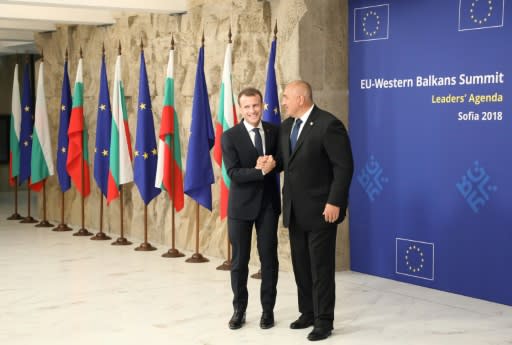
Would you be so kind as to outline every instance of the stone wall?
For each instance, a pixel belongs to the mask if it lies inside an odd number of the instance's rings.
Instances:
[[[216,119],[223,61],[230,25],[233,33],[233,87],[235,94],[246,85],[264,89],[268,56],[274,23],[278,23],[278,48],[276,69],[280,92],[287,82],[302,78],[311,81],[317,103],[346,121],[347,99],[346,0],[280,0],[266,1],[244,0],[190,0],[188,13],[182,15],[120,14],[115,25],[102,27],[80,26],[60,26],[56,32],[40,34],[36,37],[37,46],[44,48],[47,103],[54,148],[57,138],[62,70],[66,46],[70,53],[70,81],[74,85],[79,48],[83,48],[84,64],[84,110],[89,132],[89,151],[93,160],[102,44],[105,44],[108,79],[111,89],[118,42],[122,45],[124,81],[132,142],[135,140],[140,44],[143,39],[155,125],[157,132],[160,124],[165,73],[172,34],[175,41],[175,94],[181,129],[182,161],[185,166],[198,51],[203,31],[205,38],[205,71],[213,119]],[[226,258],[226,222],[218,220],[219,183],[212,186],[213,212],[200,208],[200,252],[207,256]],[[163,251],[170,246],[171,222],[170,203],[166,195],[161,194],[148,207],[148,221],[149,241]],[[124,234],[137,243],[143,238],[144,205],[134,184],[125,185]],[[185,207],[176,217],[176,248],[193,251],[195,247],[195,203],[186,196]],[[99,209],[100,193],[92,180],[92,194],[86,201],[86,228],[99,230]],[[60,193],[56,177],[48,180],[48,218],[55,221],[60,217],[59,203]],[[66,220],[75,226],[80,223],[80,197],[73,189],[66,193]],[[104,230],[118,236],[120,228],[119,201],[115,200],[106,210],[104,217]],[[287,229],[279,228],[279,253],[282,269],[291,270]],[[344,225],[340,231],[337,260],[339,268],[348,268],[348,230]],[[252,262],[257,263],[256,249],[253,242]],[[217,183],[220,176],[220,169],[214,165]]]

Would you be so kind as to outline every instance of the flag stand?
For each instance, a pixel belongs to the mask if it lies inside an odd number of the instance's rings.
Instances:
[[[186,255],[182,253],[177,249],[175,247],[175,214],[174,201],[176,196],[175,189],[175,172],[173,167],[174,163],[172,163],[171,168],[171,183],[172,187],[171,208],[171,217],[172,221],[171,226],[171,236],[172,238],[171,243],[172,247],[166,252],[161,257],[172,258],[182,257]],[[170,161],[173,162],[174,160],[174,135],[171,141],[170,146]],[[172,37],[171,44],[171,49],[174,50],[174,40]]]
[[[199,263],[208,262],[209,260],[199,253],[199,203],[196,202],[196,251],[190,258],[186,259],[186,262],[191,263]]]
[[[9,220],[20,220],[24,218],[18,213],[18,185],[17,180],[18,182],[18,176],[14,177],[14,188],[15,186],[14,194],[15,198],[14,199],[14,213],[6,219]]]
[[[85,170],[84,154],[82,149],[81,156],[81,186],[82,190],[81,197],[81,228],[77,232],[72,235],[75,236],[89,236],[94,235],[86,229],[84,224],[85,222],[85,209],[84,205],[85,199],[84,195],[85,191],[85,178],[84,174]],[[83,140],[83,133],[82,131],[82,142]],[[81,55],[81,51],[80,49],[80,53]]]
[[[92,237],[91,236],[91,240],[109,240],[112,238],[108,236],[103,232],[103,195],[100,194],[100,230],[97,234]]]
[[[153,251],[157,249],[157,248],[153,246],[149,243],[147,241],[147,205],[145,205],[144,208],[144,242],[134,249],[136,251]]]
[[[27,216],[20,221],[20,223],[37,223],[37,220],[32,217],[31,214],[31,192],[30,188],[29,183],[27,184],[28,188],[27,187],[28,195],[28,201],[27,199],[28,207],[28,211]]]
[[[110,244],[115,245],[130,245],[133,243],[129,241],[124,237],[123,215],[123,187],[124,186],[120,185],[120,229],[121,229],[120,233],[120,237],[115,241]]]
[[[37,227],[53,227],[54,225],[48,222],[47,218],[46,217],[46,178],[43,182],[43,220],[34,226]]]
[[[68,225],[64,223],[64,218],[65,200],[65,195],[63,191],[61,191],[61,221],[59,225],[53,229],[51,230],[54,231],[61,232],[66,231],[70,231],[73,229],[68,226]]]
[[[231,246],[229,238],[229,234],[228,232],[227,241],[227,259],[221,265],[216,268],[218,270],[230,271],[231,269],[232,262],[231,261]]]
[[[251,275],[251,278],[256,279],[261,279],[261,269],[259,269],[257,273]]]

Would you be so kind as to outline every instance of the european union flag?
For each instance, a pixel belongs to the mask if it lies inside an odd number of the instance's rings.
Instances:
[[[434,280],[434,243],[424,242],[400,238],[396,238],[396,273],[399,274],[429,280]]]
[[[21,109],[22,111],[20,133],[20,164],[19,183],[20,185],[25,181],[29,180],[31,173],[31,157],[32,139],[34,120],[34,105],[33,96],[31,88],[29,64],[25,62],[22,87],[22,98]]]
[[[210,154],[212,148],[215,140],[207,89],[204,72],[204,48],[200,47],[195,83],[192,112],[191,130],[188,147],[187,161],[184,185],[184,192],[205,208],[212,209],[212,201],[211,186],[214,182],[214,177]]]
[[[472,30],[501,27],[503,26],[504,14],[504,0],[460,0],[459,9],[459,31]]]
[[[68,129],[72,106],[72,101],[68,71],[68,64],[67,55],[66,55],[61,93],[60,120],[58,135],[57,154],[57,173],[59,182],[62,192],[67,191],[71,185],[71,181],[66,168],[68,144]]]
[[[156,175],[157,159],[157,150],[153,117],[146,67],[144,54],[141,50],[139,89],[135,151],[134,158],[134,181],[138,188],[142,198],[146,205],[155,197],[162,191],[158,188],[155,188],[154,183]]]
[[[281,124],[281,119],[279,106],[279,102],[277,90],[276,74],[275,69],[276,47],[277,42],[275,38],[272,42],[269,57],[265,90],[264,103],[263,120],[274,124],[278,126]]]
[[[111,130],[112,116],[106,68],[105,61],[105,56],[103,53],[100,76],[100,89],[99,94],[97,116],[96,137],[94,163],[94,176],[96,183],[105,197],[107,198],[109,166]]]
[[[365,41],[388,39],[389,29],[389,4],[380,5],[360,8],[354,8],[354,42]]]

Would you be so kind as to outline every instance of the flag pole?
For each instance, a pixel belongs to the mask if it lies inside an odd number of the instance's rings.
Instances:
[[[14,184],[15,182],[14,189],[14,213],[6,219],[9,220],[20,220],[24,218],[18,213],[18,176],[14,177]]]
[[[94,235],[85,228],[85,198],[84,194],[85,190],[85,176],[84,171],[85,173],[84,150],[86,148],[82,148],[80,155],[81,161],[81,188],[83,189],[83,193],[79,193],[81,194],[81,228],[77,232],[72,235],[75,236],[89,236]],[[83,57],[82,49],[80,46],[80,59],[84,58]],[[82,129],[82,144],[83,142],[84,131]],[[85,123],[85,118],[84,121]]]
[[[116,241],[112,242],[112,245],[130,245],[133,243],[129,241],[124,237],[124,227],[123,220],[124,216],[123,195],[123,185],[119,185],[120,196],[119,194],[120,202],[120,236]]]
[[[207,262],[210,260],[206,258],[200,253],[199,252],[199,204],[200,203],[196,202],[196,235],[195,252],[190,258],[186,259],[186,262],[191,263],[200,263]]]
[[[92,237],[91,236],[91,240],[109,240],[112,238],[108,236],[103,232],[103,195],[101,191],[100,192],[100,231]],[[103,42],[102,48],[102,52],[103,58],[105,55],[105,47]]]
[[[186,255],[182,253],[177,249],[175,247],[175,212],[174,203],[176,195],[175,188],[174,154],[174,141],[175,135],[174,133],[172,139],[170,142],[170,151],[171,173],[172,196],[171,199],[171,248],[166,252],[161,257],[172,258],[182,257]],[[171,41],[171,50],[175,51],[174,50],[174,39],[172,34]],[[174,128],[175,131],[179,129]],[[174,119],[171,120],[174,121]]]
[[[129,241],[124,237],[124,227],[123,220],[124,216],[123,195],[123,185],[120,185],[119,187],[120,209],[120,237],[115,241],[110,244],[115,245],[130,245],[133,243]],[[118,51],[118,55],[121,55],[121,44],[119,40]],[[115,89],[114,92],[118,92]]]
[[[144,208],[144,242],[134,249],[136,251],[153,251],[157,249],[157,248],[148,243],[147,226],[147,206],[145,203]],[[140,43],[141,54],[143,54],[143,44],[142,37]]]
[[[43,182],[43,220],[41,220],[37,225],[36,223],[35,227],[53,227],[54,225],[48,222],[46,212],[46,178]]]
[[[227,253],[227,259],[219,266],[215,268],[218,270],[230,271],[231,269],[232,262],[231,261],[231,245],[229,237],[229,233],[230,232],[226,231]],[[229,28],[228,39],[228,44],[232,44],[232,39],[231,24]],[[222,161],[221,164],[222,165]],[[222,166],[221,167],[222,170]]]
[[[61,221],[59,225],[53,229],[51,230],[54,231],[61,232],[66,231],[70,231],[72,230],[68,225],[64,223],[64,219],[65,199],[65,192],[61,190]],[[69,61],[68,60],[68,50],[66,47],[65,56],[65,62]]]
[[[256,279],[260,279],[262,278],[261,273],[261,268],[260,268],[257,273],[252,274],[251,277],[251,278]],[[273,41],[277,41],[277,31],[278,33],[277,24],[277,20],[276,20],[273,32],[274,33],[273,40]]]
[[[68,225],[64,223],[64,218],[65,200],[65,192],[61,191],[61,222],[58,226],[51,230],[54,231],[61,232],[66,231],[70,231],[73,229],[68,226]]]

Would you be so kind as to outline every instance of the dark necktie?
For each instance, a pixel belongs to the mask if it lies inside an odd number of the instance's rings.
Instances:
[[[259,128],[255,128],[251,131],[253,131],[255,135],[254,142],[255,147],[260,157],[264,155],[263,150],[262,139],[260,133]]]
[[[290,145],[291,153],[293,153],[295,149],[298,137],[300,126],[302,122],[300,119],[296,119],[295,122],[294,126],[293,126],[290,138]]]

